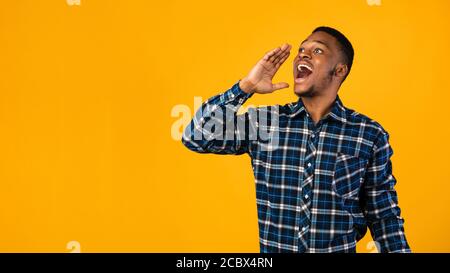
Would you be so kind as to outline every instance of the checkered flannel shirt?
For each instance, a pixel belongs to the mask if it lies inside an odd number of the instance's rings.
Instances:
[[[397,194],[394,188],[396,180],[392,173],[391,157],[394,152],[388,142],[389,136],[379,123],[363,115],[343,106],[342,101],[337,97],[329,113],[315,125],[301,100],[281,106],[280,105],[250,108],[245,114],[237,114],[238,109],[253,94],[247,94],[240,89],[238,81],[228,90],[207,100],[197,112],[183,133],[182,142],[190,150],[200,153],[229,154],[237,155],[246,153],[250,156],[255,179],[260,249],[261,253],[272,252],[356,252],[356,244],[365,234],[368,228],[380,252],[411,252],[404,233],[404,220],[400,215]],[[277,133],[275,145],[268,143],[267,139],[262,140],[251,135],[262,126]],[[234,114],[224,120],[223,116],[212,113],[219,108]],[[204,129],[210,120],[223,125],[223,128]],[[216,137],[231,128],[233,137]],[[238,121],[244,121],[245,127],[236,125]]]

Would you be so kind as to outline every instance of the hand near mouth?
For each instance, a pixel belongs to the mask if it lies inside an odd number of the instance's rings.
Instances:
[[[274,49],[265,54],[265,55],[251,70],[248,75],[239,82],[239,85],[242,90],[247,93],[258,93],[262,94],[271,93],[277,90],[289,87],[289,84],[285,82],[276,83],[272,83],[272,79],[281,66],[289,56],[291,47],[292,46],[286,43],[281,46]]]

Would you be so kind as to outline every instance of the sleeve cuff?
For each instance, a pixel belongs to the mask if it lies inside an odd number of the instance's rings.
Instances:
[[[242,99],[244,101],[251,97],[253,94],[254,93],[249,94],[244,92],[239,86],[239,84],[240,80],[239,79],[231,88],[229,94],[229,98],[230,100],[234,100],[238,99],[240,100]]]

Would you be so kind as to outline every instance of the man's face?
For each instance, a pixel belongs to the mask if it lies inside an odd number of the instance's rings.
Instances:
[[[340,81],[343,79],[336,79],[335,74],[336,69],[339,64],[342,66],[342,57],[337,39],[325,32],[318,31],[310,35],[300,46],[298,53],[293,62],[294,82],[294,92],[299,96],[314,96],[326,90],[332,83],[332,81]]]

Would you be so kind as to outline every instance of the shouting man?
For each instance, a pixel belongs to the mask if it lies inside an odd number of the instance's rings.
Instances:
[[[389,135],[378,122],[344,106],[338,95],[339,88],[350,72],[353,62],[354,50],[348,39],[341,32],[329,27],[318,27],[301,44],[293,62],[294,92],[299,98],[297,102],[284,105],[252,108],[243,114],[237,115],[238,108],[254,94],[265,94],[289,87],[288,83],[271,83],[274,75],[289,56],[291,47],[287,43],[267,53],[252,69],[247,76],[238,81],[227,91],[209,99],[204,103],[184,132],[182,141],[187,148],[198,153],[237,154],[246,153],[250,156],[255,177],[260,247],[260,252],[356,252],[356,244],[365,234],[368,227],[380,252],[411,252],[406,239],[395,188],[396,180],[392,173],[391,158],[393,151],[389,143]]]

